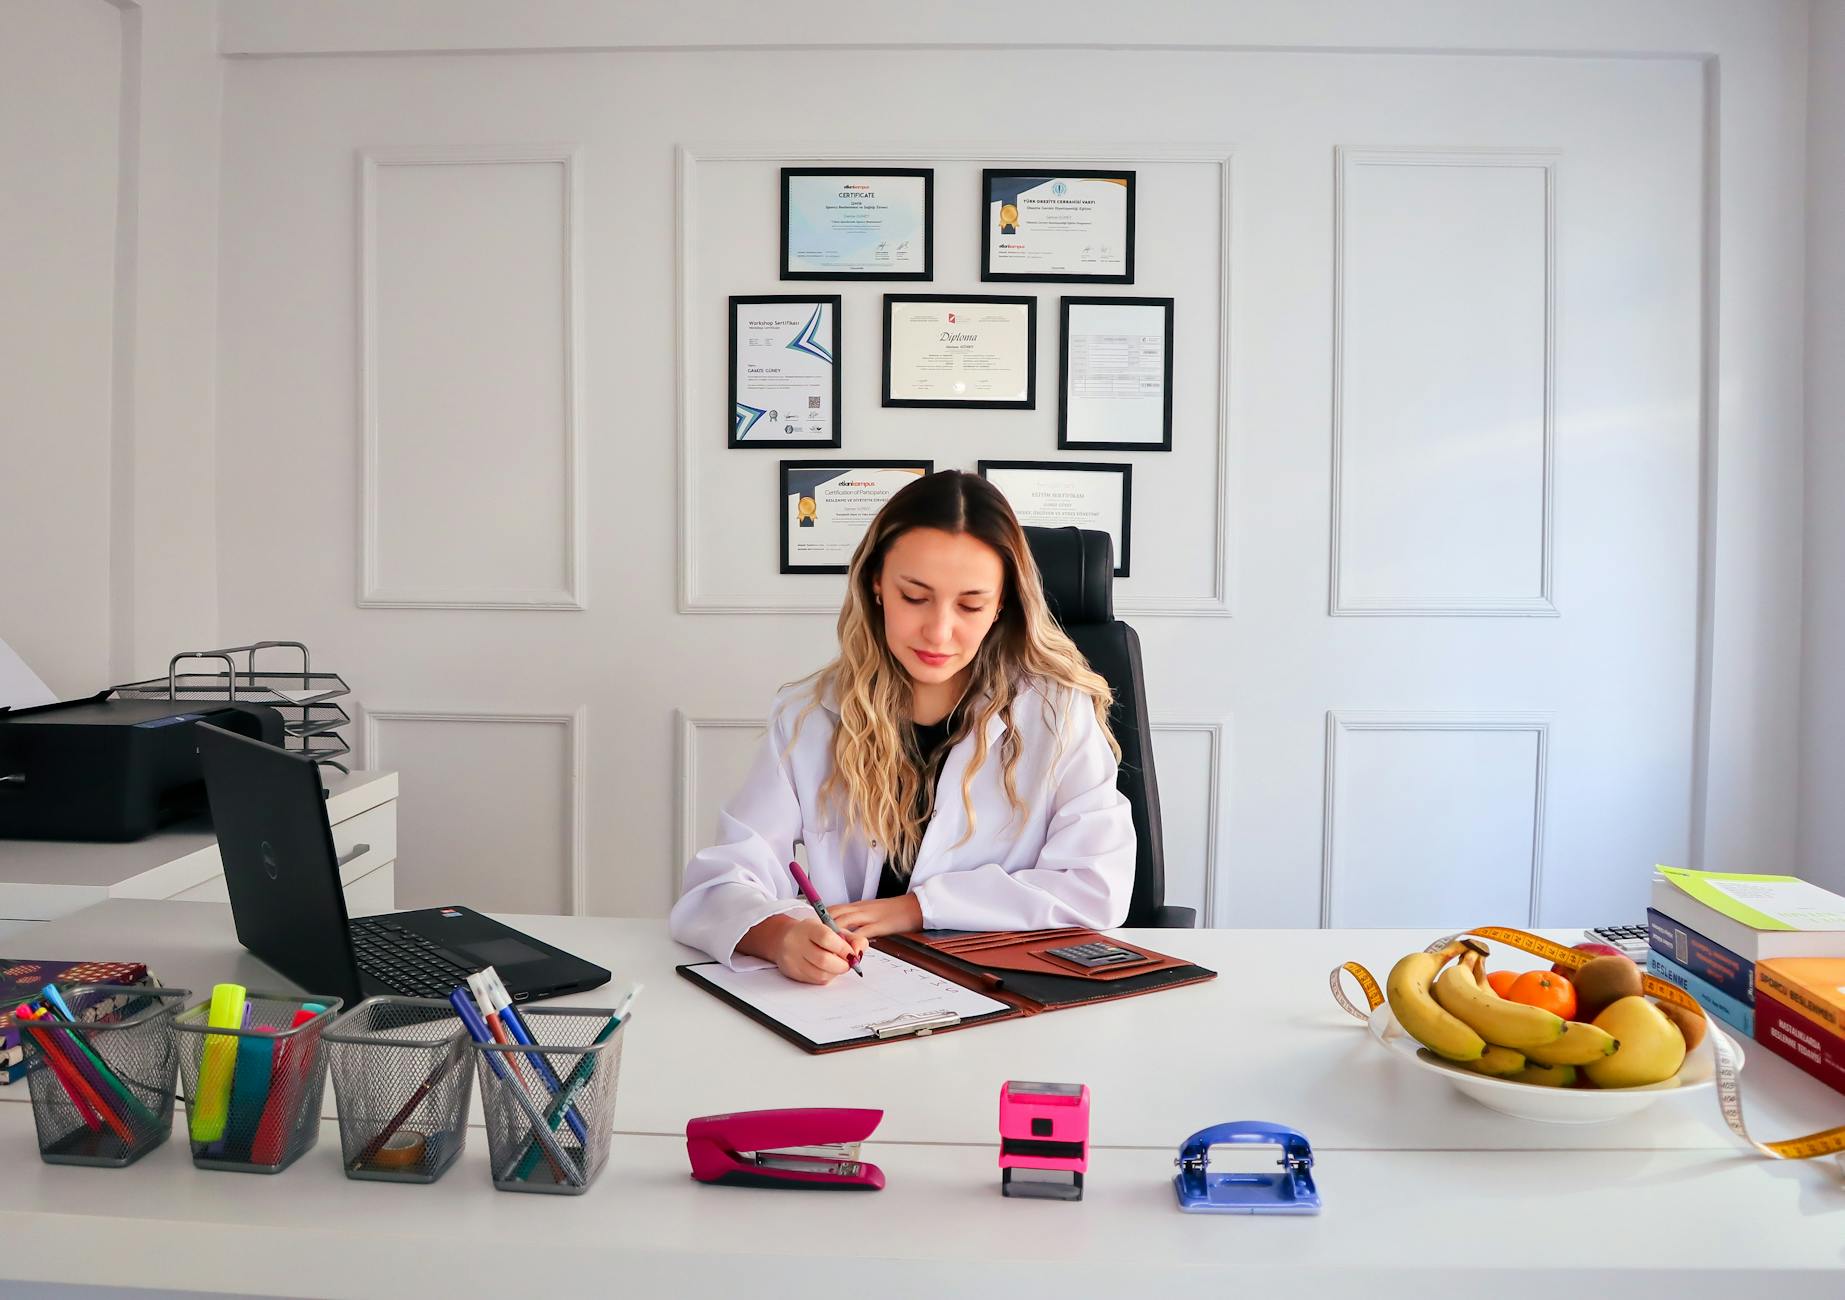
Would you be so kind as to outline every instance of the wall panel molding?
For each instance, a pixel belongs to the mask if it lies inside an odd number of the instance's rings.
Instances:
[[[569,911],[572,915],[586,915],[588,904],[587,863],[587,821],[588,751],[585,706],[566,712],[505,712],[462,710],[409,710],[364,708],[361,760],[367,768],[382,768],[387,760],[380,748],[381,722],[431,722],[478,725],[513,724],[540,724],[564,727],[571,756],[567,796],[568,820],[565,838],[570,847],[566,882]]]
[[[1532,732],[1536,739],[1530,881],[1526,925],[1537,925],[1541,909],[1551,713],[1525,712],[1483,713],[1457,712],[1402,713],[1385,711],[1328,711],[1326,725],[1322,862],[1319,926],[1326,929],[1336,925],[1333,910],[1334,887],[1337,871],[1338,756],[1342,735],[1358,732]]]
[[[524,145],[421,146],[365,149],[359,152],[359,370],[361,441],[358,603],[359,607],[582,610],[586,601],[586,527],[583,464],[583,283],[580,150],[574,145],[541,143]],[[495,163],[562,166],[561,231],[565,265],[561,268],[564,474],[562,536],[565,578],[562,588],[477,587],[462,583],[413,588],[388,586],[379,577],[380,451],[377,281],[379,268],[377,204],[381,171],[397,167],[490,165]]]
[[[1228,923],[1222,914],[1222,897],[1218,889],[1221,864],[1219,860],[1221,846],[1229,841],[1229,832],[1225,824],[1226,808],[1225,795],[1228,779],[1229,735],[1232,721],[1228,718],[1192,718],[1157,716],[1150,719],[1150,729],[1154,734],[1203,733],[1208,739],[1208,797],[1205,812],[1206,833],[1204,871],[1204,891],[1199,910],[1199,920],[1202,927],[1214,928]]]
[[[1334,616],[1473,616],[1558,617],[1554,583],[1554,488],[1557,237],[1556,202],[1558,151],[1487,148],[1447,149],[1393,148],[1355,148],[1340,146],[1335,149],[1333,360],[1329,613]],[[1542,463],[1539,592],[1531,596],[1358,596],[1345,591],[1342,527],[1344,506],[1346,291],[1349,269],[1347,200],[1352,169],[1361,166],[1535,168],[1544,173],[1544,326]]]
[[[679,488],[678,609],[681,614],[837,614],[838,598],[796,600],[753,593],[711,593],[700,590],[694,529],[700,508],[694,459],[694,434],[689,427],[693,405],[691,357],[694,349],[696,280],[690,263],[697,227],[696,183],[703,164],[734,162],[774,162],[780,165],[864,164],[869,160],[897,166],[969,161],[995,165],[1011,158],[1092,166],[1202,163],[1218,168],[1219,219],[1216,244],[1218,263],[1216,450],[1212,593],[1207,596],[1144,597],[1117,602],[1121,616],[1232,616],[1234,603],[1233,539],[1228,514],[1233,451],[1230,436],[1230,366],[1232,150],[1227,146],[1124,145],[1119,147],[1015,146],[891,142],[884,144],[771,146],[725,144],[681,145],[676,152],[677,182],[675,281],[679,314],[676,432]],[[1039,328],[1055,330],[1056,293],[1045,293]],[[1055,374],[1040,377],[1040,404],[1056,402]],[[935,282],[940,291],[952,292],[955,280],[952,276]],[[1045,288],[1080,293],[1082,286],[1049,285]],[[992,288],[973,280],[975,293]]]
[[[763,718],[707,717],[694,716],[683,709],[676,709],[675,794],[678,802],[673,860],[668,864],[669,878],[668,898],[676,901],[680,893],[680,874],[695,848],[703,846],[705,835],[696,821],[699,794],[697,786],[697,746],[700,732],[706,730],[742,730],[754,733],[766,731],[767,721]]]

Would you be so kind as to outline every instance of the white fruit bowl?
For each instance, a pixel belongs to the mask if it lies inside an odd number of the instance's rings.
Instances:
[[[1422,1069],[1439,1074],[1459,1091],[1488,1108],[1517,1118],[1559,1124],[1590,1124],[1606,1122],[1642,1111],[1666,1096],[1708,1092],[1715,1086],[1716,1066],[1711,1042],[1720,1029],[1713,1022],[1703,1042],[1689,1053],[1677,1075],[1655,1084],[1623,1089],[1559,1088],[1515,1082],[1484,1075],[1442,1058],[1422,1047],[1401,1028],[1385,1003],[1372,1011],[1367,1025],[1371,1033],[1383,1046]],[[1727,1040],[1740,1070],[1744,1055],[1733,1037]]]

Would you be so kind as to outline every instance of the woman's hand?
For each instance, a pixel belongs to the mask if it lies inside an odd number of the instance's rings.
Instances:
[[[832,906],[829,910],[835,922],[861,940],[868,940],[882,935],[904,933],[920,930],[924,924],[919,900],[913,894],[907,893],[898,897],[883,899],[871,899]]]
[[[849,959],[863,953],[867,945],[865,937],[836,935],[814,916],[802,919],[783,914],[769,917],[752,928],[737,945],[739,951],[772,960],[785,977],[802,982],[824,985],[849,969]]]

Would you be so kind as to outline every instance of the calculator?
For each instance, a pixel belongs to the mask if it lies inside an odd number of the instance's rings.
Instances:
[[[1049,955],[1058,957],[1088,969],[1104,969],[1142,963],[1152,960],[1140,952],[1104,941],[1095,941],[1087,943],[1043,950]]]
[[[1585,941],[1607,943],[1637,963],[1643,964],[1649,947],[1648,928],[1644,925],[1624,924],[1593,927],[1585,931]]]

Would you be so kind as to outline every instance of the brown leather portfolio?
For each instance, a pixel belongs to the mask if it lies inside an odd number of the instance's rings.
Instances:
[[[1216,972],[1093,930],[1074,928],[1020,932],[922,932],[881,937],[871,942],[881,952],[1002,1003],[1009,1009],[947,1024],[935,1024],[821,1045],[702,976],[699,970],[717,963],[699,963],[679,966],[677,972],[809,1053],[820,1054],[960,1029],[1087,1004],[1146,994],[1214,979]]]

